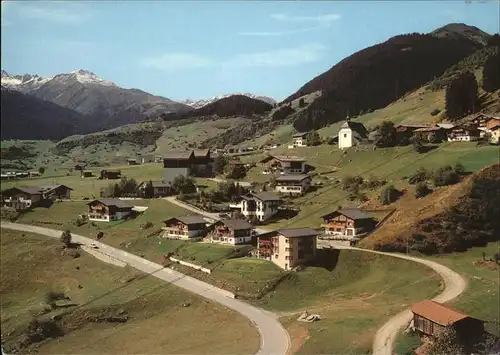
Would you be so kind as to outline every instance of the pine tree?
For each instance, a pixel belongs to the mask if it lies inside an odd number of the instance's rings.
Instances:
[[[500,88],[500,55],[498,52],[497,54],[489,56],[484,65],[483,70],[483,89],[488,92],[492,92]]]
[[[446,113],[449,119],[456,120],[468,114],[475,112],[477,104],[478,94],[478,87],[475,75],[468,71],[463,73],[452,81],[451,82],[446,89],[445,102]]]

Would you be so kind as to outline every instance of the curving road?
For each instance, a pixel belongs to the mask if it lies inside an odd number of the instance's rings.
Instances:
[[[108,260],[113,264],[124,263],[142,271],[150,274],[160,279],[173,284],[230,308],[248,318],[255,326],[259,330],[261,342],[257,355],[283,355],[287,353],[289,347],[290,341],[288,333],[279,322],[276,315],[272,313],[253,306],[244,302],[234,299],[234,295],[229,292],[157,264],[130,253],[107,245],[77,234],[72,234],[73,240],[84,245],[88,245],[93,242],[98,245],[99,249],[94,251],[99,251],[108,258],[116,260]],[[2,222],[1,228],[16,230],[40,234],[56,238],[59,238],[61,231],[37,226],[28,225],[6,222]]]
[[[347,246],[342,246],[330,243],[327,241],[319,240],[317,246],[332,246],[338,249],[350,249],[374,253],[408,260],[422,264],[432,269],[441,276],[444,282],[445,288],[439,295],[433,298],[434,301],[442,303],[447,302],[455,298],[465,291],[467,287],[467,281],[460,275],[447,267],[435,262],[402,254],[387,253]],[[376,332],[373,343],[372,355],[392,355],[395,341],[398,334],[401,329],[408,325],[412,318],[412,312],[407,308],[390,319]]]

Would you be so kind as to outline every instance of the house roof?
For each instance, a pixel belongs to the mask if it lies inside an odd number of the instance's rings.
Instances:
[[[277,195],[275,193],[266,191],[261,191],[263,192],[253,193],[248,194],[255,198],[262,201],[278,201],[282,199]]]
[[[320,218],[326,218],[331,216],[337,213],[345,216],[351,219],[356,220],[371,219],[372,217],[368,214],[356,208],[347,208],[339,210],[338,210],[325,215]]]
[[[151,181],[154,188],[169,187],[171,186],[163,181],[153,180]],[[149,183],[149,180],[147,180],[142,182],[141,182],[140,186]]]
[[[277,182],[284,181],[282,182],[287,181],[291,182],[295,181],[299,182],[307,178],[310,178],[309,175],[301,174],[297,174],[295,175],[282,175],[276,178],[276,180]]]
[[[294,136],[291,137],[296,138],[303,137],[307,135],[309,133],[307,132],[298,132],[292,135]]]
[[[428,124],[399,124],[395,127],[397,128],[399,127],[416,128],[423,128],[431,126]]]
[[[281,229],[277,230],[277,232],[287,238],[292,238],[308,236],[315,236],[321,233],[311,228],[305,228],[295,228]]]
[[[166,223],[173,220],[177,220],[187,225],[198,224],[204,224],[208,223],[202,218],[203,217],[198,215],[194,215],[192,216],[184,216],[171,218],[163,222],[165,222]]]
[[[17,190],[23,192],[27,194],[33,195],[37,195],[42,193],[39,187],[12,187],[12,188],[4,190],[2,193],[6,193],[8,191],[12,191]]]
[[[65,185],[61,184],[54,184],[52,185],[44,185],[40,186],[40,190],[46,191],[55,189],[61,187],[63,187],[70,190],[74,190],[73,189]]]
[[[278,155],[273,157],[276,159],[281,161],[294,162],[292,161],[298,162],[302,162],[306,161],[306,159],[302,157],[296,156],[292,156]]]
[[[242,219],[221,219],[220,222],[234,230],[237,230],[250,229],[254,227],[251,224],[246,221]]]
[[[486,127],[491,130],[499,127],[500,125],[500,119],[498,118],[492,118],[487,122]]]
[[[95,202],[99,202],[107,206],[115,206],[121,208],[133,208],[133,206],[124,201],[121,200],[116,198],[100,198],[102,199],[97,199],[90,202],[87,205],[93,204]]]
[[[341,129],[346,128],[350,128],[353,132],[357,133],[356,138],[366,138],[368,134],[368,131],[364,125],[361,122],[347,121],[343,124],[342,123]]]
[[[169,159],[186,160],[188,159],[194,154],[192,150],[188,151],[170,151],[167,153],[163,155],[163,159]]]
[[[431,300],[425,300],[415,304],[411,307],[411,311],[415,314],[430,320],[443,326],[450,325],[465,318],[469,318],[470,316],[466,314],[454,309]]]
[[[193,151],[195,157],[205,157],[209,155],[210,153],[210,149],[198,149]]]
[[[451,129],[455,126],[454,124],[444,123],[437,123],[437,126],[441,127],[445,129]]]
[[[444,129],[443,127],[435,126],[431,126],[433,127],[428,127],[416,129],[414,132],[428,132],[439,131]]]

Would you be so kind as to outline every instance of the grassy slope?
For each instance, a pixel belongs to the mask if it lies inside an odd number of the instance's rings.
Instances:
[[[425,154],[419,154],[413,151],[412,146],[372,150],[368,149],[361,150],[349,149],[345,155],[337,148],[333,146],[324,145],[317,147],[300,148],[287,150],[291,154],[300,155],[307,158],[307,162],[317,168],[317,172],[327,173],[337,168],[336,172],[325,174],[330,178],[340,179],[348,175],[362,175],[365,179],[371,176],[383,178],[401,188],[407,187],[407,183],[400,180],[405,176],[409,176],[420,168],[435,169],[443,165],[461,162],[468,171],[476,171],[485,166],[498,162],[499,148],[494,146],[482,146],[477,148],[475,144],[452,142],[442,144]],[[294,204],[301,207],[299,215],[294,218],[271,225],[273,227],[288,227],[317,226],[320,222],[320,216],[334,209],[338,206],[359,205],[358,201],[353,202],[346,200],[347,194],[342,190],[340,185],[333,185],[326,181],[324,187],[294,200]],[[261,169],[257,167],[252,169],[250,173],[251,179],[257,179],[261,181],[267,181],[270,177],[260,174]],[[377,193],[372,191],[372,195]]]
[[[198,144],[209,138],[214,137],[231,128],[247,123],[252,121],[244,118],[236,117],[234,118],[230,118],[213,120],[201,121],[177,127],[173,127],[165,130],[162,135],[158,140],[156,144],[157,147],[155,152],[162,155],[172,149],[187,149],[189,144]]]
[[[370,353],[374,333],[388,318],[417,301],[434,296],[439,290],[440,281],[432,271],[422,266],[388,257],[368,254],[363,252],[343,250],[339,252],[337,266],[331,271],[318,267],[308,267],[303,271],[291,274],[289,278],[282,282],[275,291],[267,295],[258,304],[270,309],[282,311],[282,321],[292,337],[292,349],[301,354],[322,353],[355,354]],[[303,310],[323,316],[322,320],[312,323],[303,323],[295,320]]]
[[[223,307],[151,277],[132,279],[140,275],[130,269],[106,265],[86,254],[77,259],[62,256],[57,241],[40,236],[2,230],[1,238],[2,268],[0,288],[1,296],[2,343],[7,350],[9,343],[31,318],[32,312],[38,312],[43,306],[43,295],[49,291],[64,291],[80,308],[66,308],[71,314],[66,318],[71,325],[80,322],[82,327],[58,339],[44,342],[38,350],[42,353],[120,353],[124,351],[131,353],[173,353],[178,354],[207,353],[251,353],[257,350],[259,343],[257,332],[247,320]],[[124,324],[87,323],[83,314],[106,307],[123,308],[131,318]],[[230,338],[223,329],[232,329]],[[186,301],[190,302],[190,307],[181,306]],[[196,333],[195,337],[185,337],[192,333]]]
[[[464,293],[450,303],[450,305],[474,317],[488,321],[496,321],[497,324],[491,323],[486,323],[485,327],[487,331],[498,336],[500,335],[500,328],[498,323],[500,316],[500,295],[499,291],[500,284],[498,275],[500,268],[494,267],[493,263],[489,263],[490,267],[478,264],[482,261],[482,252],[486,253],[487,258],[492,257],[499,250],[500,244],[498,243],[490,243],[484,247],[476,247],[462,253],[455,253],[431,257],[426,257],[449,267],[458,272],[467,279],[468,287]],[[406,354],[420,345],[419,339],[407,334],[400,334],[397,341],[396,350],[398,354]]]

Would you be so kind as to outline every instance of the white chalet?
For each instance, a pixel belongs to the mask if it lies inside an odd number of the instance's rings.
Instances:
[[[254,216],[261,222],[268,220],[278,212],[278,208],[282,202],[281,198],[277,195],[271,192],[264,191],[257,193],[250,193],[241,197],[239,202],[230,204],[229,207],[234,209],[238,209],[245,217],[249,218]]]
[[[296,174],[292,175],[281,175],[276,178],[276,184],[275,191],[280,192],[285,194],[296,195],[301,195],[308,191],[311,185],[311,177],[307,175],[303,174]]]
[[[305,132],[301,133],[297,133],[292,136],[292,144],[287,147],[290,149],[298,147],[306,147],[307,145],[306,139],[308,132]]]

